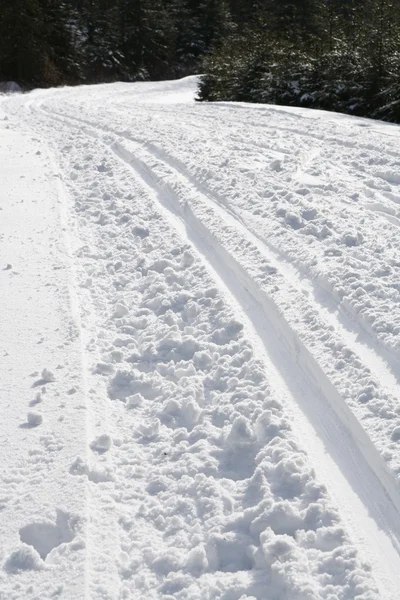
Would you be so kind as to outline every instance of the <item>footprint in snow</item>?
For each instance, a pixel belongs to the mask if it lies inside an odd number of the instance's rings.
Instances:
[[[21,541],[24,545],[29,546],[35,550],[42,560],[45,560],[49,553],[54,549],[62,544],[70,543],[74,539],[75,535],[74,530],[77,524],[77,519],[66,513],[61,510],[57,510],[56,522],[51,521],[43,522],[34,522],[23,527],[19,531]],[[31,554],[29,562],[32,562],[33,555]]]

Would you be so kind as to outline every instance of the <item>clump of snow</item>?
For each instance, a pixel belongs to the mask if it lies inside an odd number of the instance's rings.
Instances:
[[[140,407],[143,403],[144,399],[142,395],[138,393],[136,393],[126,398],[126,404],[127,408],[131,409],[133,408]]]
[[[44,564],[38,552],[30,545],[23,543],[17,550],[13,551],[4,564],[4,568],[7,572],[16,573],[20,571],[35,570],[43,570]]]
[[[101,435],[97,437],[92,441],[90,445],[91,449],[99,453],[103,453],[108,451],[111,447],[112,443],[112,440],[110,436],[106,434],[101,434]]]
[[[43,418],[42,414],[35,412],[28,412],[27,417],[27,422],[28,426],[32,427],[36,427],[43,423]]]
[[[13,81],[7,81],[3,82],[0,82],[0,93],[10,94],[21,93],[22,93],[22,89],[20,85],[17,83]]]
[[[129,308],[128,310],[127,306],[122,303],[117,303],[113,314],[113,318],[121,318],[129,313]]]
[[[55,377],[54,373],[50,370],[46,368],[42,370],[41,374],[41,378],[43,381],[44,382],[48,383],[53,382],[55,381]]]
[[[133,226],[132,231],[133,235],[137,236],[141,238],[145,238],[149,236],[149,228],[144,225],[138,225],[140,224]]]
[[[42,392],[37,392],[34,398],[34,399],[29,402],[29,405],[33,407],[34,406],[42,402],[43,398],[42,396]]]
[[[358,246],[363,243],[363,235],[359,231],[355,233],[346,232],[343,236],[342,239],[344,244],[349,247]]]

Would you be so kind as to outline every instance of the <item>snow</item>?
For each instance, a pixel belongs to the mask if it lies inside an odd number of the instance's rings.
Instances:
[[[400,424],[398,247],[400,243],[400,146],[397,126],[320,111],[229,103],[196,104],[196,77],[173,82],[123,84],[44,90],[0,98],[0,192],[1,296],[1,367],[0,598],[126,599],[313,600],[397,600],[400,581],[399,458]]]
[[[8,81],[4,82],[5,81],[0,81],[0,93],[4,93],[8,94],[15,93],[21,93],[22,91],[21,87],[16,82],[12,81]]]

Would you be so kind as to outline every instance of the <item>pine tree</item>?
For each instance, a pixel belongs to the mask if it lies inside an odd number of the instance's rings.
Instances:
[[[45,40],[44,17],[39,0],[16,0],[12,3],[5,0],[0,0],[0,12],[1,16],[0,25],[0,77],[7,80],[15,80],[21,85],[42,85],[48,78],[48,70],[52,68],[49,63],[49,49]]]
[[[230,14],[227,3],[223,0],[176,0],[172,4],[172,13],[174,18],[177,35],[176,40],[176,71],[179,76],[199,72],[202,60],[213,48],[217,48],[223,39],[232,29]]]
[[[104,81],[112,81],[122,76],[124,69],[119,52],[118,5],[111,0],[83,0],[79,8],[79,15],[81,46],[84,63],[83,67],[84,77],[87,81],[99,82]]]
[[[175,44],[175,34],[173,22],[163,0],[120,0],[119,11],[121,39],[120,48],[128,69],[130,79],[159,79],[170,75],[172,58]]]
[[[56,85],[65,82],[74,83],[77,79],[78,73],[77,58],[72,36],[72,29],[68,28],[68,14],[67,5],[63,3],[56,4],[50,0],[16,0],[12,2],[5,0],[0,0],[0,9],[2,17],[0,24],[0,77],[6,79],[14,79],[20,84],[27,87]]]
[[[74,13],[70,4],[66,2],[50,0],[40,0],[44,23],[45,37],[54,74],[52,84],[66,83],[73,84],[79,79],[80,71],[79,63],[81,59],[73,30]]]

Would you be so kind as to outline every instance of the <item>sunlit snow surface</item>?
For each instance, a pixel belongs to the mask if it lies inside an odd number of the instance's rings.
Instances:
[[[400,368],[400,140],[397,126],[320,111],[228,103],[196,104],[196,77],[174,82],[102,85],[42,91],[0,98],[0,407],[0,599],[187,600],[397,600],[400,587]]]

